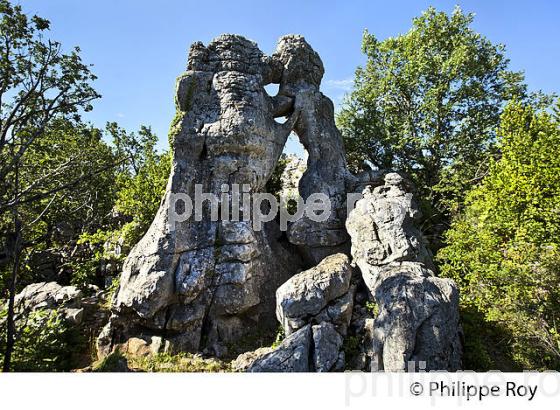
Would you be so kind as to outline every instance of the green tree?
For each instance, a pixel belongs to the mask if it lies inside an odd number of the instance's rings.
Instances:
[[[447,246],[440,251],[441,274],[456,280],[461,289],[461,302],[465,310],[480,312],[485,322],[480,322],[466,334],[467,346],[490,349],[487,343],[476,343],[477,337],[487,331],[486,327],[499,327],[507,332],[506,342],[503,348],[511,351],[513,360],[523,369],[560,369],[560,118],[519,103],[510,103],[503,113],[499,133],[500,160],[491,161],[488,174],[480,185],[469,192],[466,198],[464,213],[456,219],[446,235]]]
[[[137,134],[127,132],[114,123],[109,123],[107,127],[108,132],[113,138],[113,142],[118,151],[122,152],[127,159],[128,167],[124,167],[118,175],[117,184],[118,191],[115,206],[115,210],[131,218],[137,228],[139,235],[134,239],[135,243],[145,232],[153,220],[158,209],[165,190],[167,180],[169,176],[171,163],[171,152],[158,153],[155,147],[158,139],[149,127],[142,126]]]
[[[59,191],[55,190],[51,196],[19,204],[18,211],[22,226],[21,237],[25,240],[22,244],[17,290],[33,282],[56,280],[60,284],[74,284],[88,291],[87,284],[103,285],[107,266],[113,266],[114,274],[130,248],[146,231],[158,208],[170,169],[170,154],[159,154],[155,149],[157,138],[148,127],[142,127],[138,133],[128,133],[113,123],[108,125],[105,133],[90,126],[73,124],[63,120],[53,122],[28,150],[19,169],[21,183],[27,184],[37,180],[40,175],[51,174],[53,178],[43,179],[40,188],[49,191],[61,181],[77,181],[76,185]],[[57,315],[46,312],[25,322],[20,318],[16,321],[11,368],[18,371],[33,370],[68,370],[76,363],[77,349],[88,350],[87,344],[74,337],[78,329],[69,326]],[[7,322],[3,317],[7,315],[7,310],[1,311],[12,271],[0,268],[0,352],[5,350]],[[45,260],[54,256],[53,264],[45,269]],[[88,171],[97,168],[104,171],[92,174]],[[9,219],[6,225],[0,223],[0,229],[11,226]],[[113,253],[117,246],[120,251],[118,257]],[[84,180],[80,179],[80,175],[89,175]]]
[[[63,255],[75,255],[78,248],[75,241],[79,235],[85,232],[93,232],[109,224],[116,193],[117,165],[123,161],[103,139],[101,131],[90,126],[80,124],[76,125],[64,120],[55,120],[27,150],[25,155],[21,158],[18,172],[20,182],[37,196],[32,200],[26,200],[18,205],[18,215],[21,222],[20,267],[17,289],[33,282],[55,280],[62,284],[69,281],[73,271],[64,267]],[[11,274],[0,268],[0,284],[5,290]],[[7,220],[0,224],[0,230],[11,231],[12,222]],[[45,270],[37,266],[53,265]],[[65,189],[58,189],[62,184],[66,184]],[[42,194],[50,191],[48,197]]]
[[[118,232],[133,244],[145,232],[157,209],[170,168],[170,154],[158,154],[155,149],[156,137],[144,126],[138,134],[126,132],[113,123],[108,124],[106,132],[113,140],[113,145],[104,141],[103,132],[82,122],[80,115],[92,109],[91,102],[100,97],[90,84],[96,79],[79,55],[79,47],[64,54],[61,44],[44,37],[50,26],[49,21],[37,16],[28,17],[19,6],[0,0],[0,286],[0,299],[8,298],[2,335],[6,343],[0,343],[4,354],[3,370],[10,370],[16,336],[21,333],[14,322],[14,299],[18,289],[33,281],[45,280],[42,271],[36,269],[34,261],[42,262],[46,255],[64,256],[62,271],[70,279],[55,278],[81,285],[91,283],[91,274],[96,271],[99,260],[84,243],[94,232]],[[26,346],[15,349],[19,361]],[[115,213],[125,216],[115,219]]]
[[[8,0],[0,0],[0,182],[0,222],[11,221],[6,233],[6,258],[11,260],[11,269],[7,318],[7,335],[3,366],[4,371],[10,370],[11,355],[14,345],[14,300],[21,261],[21,253],[26,241],[22,234],[24,228],[19,209],[24,205],[42,200],[75,185],[78,181],[57,179],[56,172],[40,173],[31,183],[22,179],[22,168],[31,147],[39,141],[54,121],[62,119],[76,124],[80,122],[80,112],[90,110],[92,101],[99,97],[90,84],[95,78],[88,66],[83,63],[77,47],[67,54],[63,53],[60,43],[45,39],[42,34],[49,29],[49,21],[37,16],[28,17],[19,6],[13,6]],[[47,189],[42,184],[56,182],[54,187]],[[89,176],[81,175],[79,181]],[[90,173],[98,172],[93,168]]]
[[[114,123],[108,123],[107,132],[112,139],[116,154],[127,159],[120,167],[115,178],[112,212],[117,217],[112,219],[111,223],[100,227],[94,231],[84,231],[77,244],[88,244],[90,248],[95,249],[93,259],[86,255],[86,259],[75,260],[74,270],[81,273],[73,276],[76,284],[91,282],[91,277],[95,272],[95,268],[101,263],[111,262],[118,268],[133,245],[137,243],[148,229],[154,218],[164,194],[171,167],[171,152],[158,153],[155,147],[158,138],[149,127],[142,126],[138,133],[129,133]]]
[[[430,8],[419,17],[414,19],[412,27],[406,34],[380,41],[366,31],[363,38],[362,50],[367,57],[366,66],[357,69],[354,87],[336,121],[342,132],[350,166],[356,170],[371,167],[378,169],[392,169],[407,173],[417,186],[424,200],[423,209],[427,223],[424,229],[435,242],[446,227],[449,215],[456,211],[466,188],[478,181],[485,173],[489,150],[495,138],[495,132],[504,103],[513,97],[524,97],[526,92],[522,74],[507,70],[509,62],[505,56],[503,46],[494,44],[471,28],[473,14],[465,14],[458,8],[450,15]]]

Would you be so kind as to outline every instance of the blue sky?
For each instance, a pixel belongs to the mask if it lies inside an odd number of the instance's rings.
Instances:
[[[104,98],[95,102],[95,109],[85,117],[100,128],[108,121],[116,121],[129,130],[137,130],[141,124],[150,125],[160,138],[162,148],[167,145],[167,130],[174,113],[173,96],[175,79],[186,67],[187,52],[191,43],[198,40],[206,43],[221,33],[238,33],[256,41],[265,53],[273,52],[277,39],[284,34],[301,33],[321,56],[326,70],[322,87],[324,93],[338,103],[350,88],[355,68],[365,62],[360,47],[363,30],[367,29],[381,39],[406,32],[411,27],[411,19],[431,5],[440,10],[451,11],[457,3],[464,11],[476,13],[473,27],[494,42],[505,43],[513,70],[524,70],[530,89],[548,92],[560,92],[559,68],[560,64],[560,1],[485,0],[453,1],[331,1],[327,0],[237,1],[121,0],[78,1],[74,0],[19,0],[26,13],[39,15],[52,20],[51,38],[60,41],[67,48],[79,44],[85,62],[94,64],[93,70],[99,78],[94,85]],[[287,151],[299,152],[297,143],[290,141]]]

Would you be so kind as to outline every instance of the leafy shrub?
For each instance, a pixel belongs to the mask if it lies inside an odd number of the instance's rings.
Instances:
[[[74,363],[75,355],[84,348],[82,338],[77,330],[67,324],[63,316],[56,310],[38,310],[29,313],[26,317],[20,317],[16,322],[17,333],[15,346],[12,356],[12,370],[17,371],[67,371],[72,369]],[[5,351],[6,329],[5,319],[6,309],[0,312],[0,351]],[[4,357],[0,357],[1,363]]]
[[[481,184],[467,195],[465,213],[455,220],[446,236],[447,246],[439,252],[442,275],[455,279],[460,287],[463,308],[479,310],[484,320],[465,334],[483,332],[484,326],[496,326],[505,330],[502,356],[511,356],[516,365],[524,369],[560,369],[560,254],[560,120],[546,112],[536,112],[530,107],[513,103],[503,112],[499,141],[501,159],[490,164],[489,173]]]

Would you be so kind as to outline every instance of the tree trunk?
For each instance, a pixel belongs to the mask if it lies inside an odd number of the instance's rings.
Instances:
[[[13,253],[13,264],[12,275],[9,288],[9,297],[7,317],[6,348],[4,353],[3,368],[3,372],[9,372],[11,367],[11,359],[15,341],[15,335],[16,331],[15,326],[15,299],[17,288],[17,281],[18,277],[21,251],[21,223],[16,217],[15,224],[15,237]]]

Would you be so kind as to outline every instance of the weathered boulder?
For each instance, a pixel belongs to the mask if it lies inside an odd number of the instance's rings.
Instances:
[[[84,310],[82,306],[82,292],[74,286],[62,286],[54,282],[41,282],[31,284],[25,287],[15,298],[15,306],[16,318],[38,310],[50,310],[57,309],[59,313],[63,315],[68,322],[73,325],[77,325],[81,323],[83,318]]]
[[[326,322],[321,322],[320,324],[312,326],[313,342],[313,369],[318,372],[340,371],[344,369],[345,361],[344,352],[342,351],[343,339],[332,323]]]
[[[421,233],[413,224],[420,214],[404,179],[396,173],[389,173],[384,178],[385,184],[372,189],[367,187],[345,224],[352,239],[352,255],[377,306],[378,311],[371,332],[371,347],[372,365],[380,370],[394,371],[407,369],[446,370],[454,371],[460,368],[462,352],[458,311],[458,291],[454,281],[436,277],[430,252],[425,246]]]
[[[353,299],[353,290],[350,285],[350,281],[352,273],[349,258],[343,254],[337,254],[327,257],[315,267],[295,275],[278,288],[276,295],[277,300],[276,315],[283,327],[286,335],[289,335],[308,324],[315,324],[327,321],[334,323],[341,334],[345,334],[351,316]]]
[[[312,351],[313,336],[311,326],[307,325],[289,336],[276,348],[270,352],[257,358],[247,369],[248,372],[310,372],[310,355]]]
[[[275,349],[260,349],[254,352],[242,355],[235,361],[237,368],[250,372],[320,372],[339,371],[344,368],[344,354],[342,350],[343,339],[332,324],[327,322],[323,322],[317,325],[306,325],[290,335]]]
[[[339,371],[344,369],[345,357],[342,350],[343,342],[352,312],[354,288],[351,284],[352,272],[348,255],[336,254],[327,257],[316,266],[293,276],[277,290],[277,317],[281,324],[287,337],[276,349],[259,350],[238,356],[234,367],[242,371],[257,372],[288,372],[292,371],[315,372]]]
[[[119,347],[119,352],[134,356],[149,356],[158,353],[161,346],[162,340],[160,337],[154,336],[148,341],[142,339],[133,337],[128,339],[127,342],[120,346]]]
[[[274,350],[274,347],[262,347],[252,351],[246,352],[239,355],[231,364],[233,371],[238,372],[243,372],[247,371],[250,366],[258,360]]]

